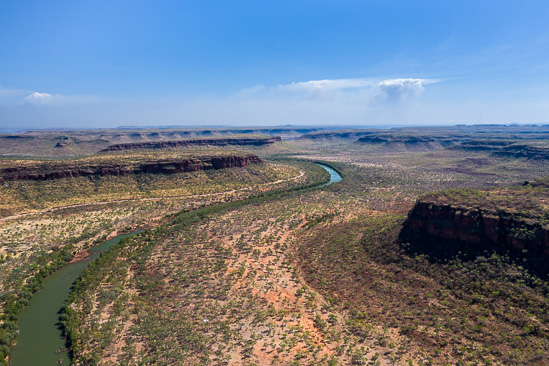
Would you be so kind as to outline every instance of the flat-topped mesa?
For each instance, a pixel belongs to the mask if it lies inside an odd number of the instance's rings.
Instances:
[[[323,139],[327,140],[340,138],[343,139],[355,139],[367,135],[374,133],[370,131],[350,130],[338,130],[336,131],[327,131],[319,132],[317,131],[305,134],[299,137],[300,140],[316,140]]]
[[[437,200],[435,194],[417,201],[410,213],[404,229],[414,234],[416,240],[423,241],[422,246],[428,245],[439,246],[438,248],[429,248],[434,251],[443,251],[456,244],[477,251],[496,249],[527,251],[531,255],[549,256],[549,227],[547,213],[531,211],[526,215],[509,209],[493,207],[482,207],[482,197],[475,208],[455,202]]]
[[[501,148],[500,150],[494,151],[494,155],[502,156],[531,159],[538,160],[549,160],[549,146],[538,146],[520,145],[512,145]]]
[[[229,168],[244,167],[250,164],[262,163],[262,161],[258,156],[251,154],[245,155],[209,156],[197,158],[180,158],[164,159],[157,161],[145,161],[134,164],[112,164],[104,165],[84,164],[86,165],[41,163],[33,166],[15,167],[8,167],[0,169],[0,181],[39,180],[48,180],[84,176],[121,176],[142,173],[167,174]]]
[[[452,146],[457,142],[456,138],[447,136],[412,135],[408,135],[384,133],[366,135],[358,139],[356,143],[368,145],[370,144],[382,146],[390,149],[394,148],[419,149],[433,150],[440,149]]]
[[[271,137],[261,137],[253,138],[243,137],[213,138],[191,139],[185,140],[163,141],[154,141],[130,143],[116,144],[110,146],[105,149],[101,150],[101,152],[142,149],[161,149],[191,146],[222,146],[231,145],[254,146],[259,146],[271,144],[281,141],[281,136],[273,136]]]
[[[473,151],[483,151],[490,152],[496,156],[502,157],[523,158],[537,160],[549,160],[549,145],[545,142],[541,142],[526,144],[519,144],[515,141],[507,140],[478,140],[474,141],[467,141],[455,146],[454,149],[459,149]]]

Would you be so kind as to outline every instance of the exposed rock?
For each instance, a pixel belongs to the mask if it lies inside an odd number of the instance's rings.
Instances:
[[[425,136],[419,135],[397,134],[379,133],[377,134],[372,134],[362,137],[357,140],[357,143],[364,144],[374,144],[382,146],[388,149],[409,149],[432,150],[436,150],[452,146],[458,142],[454,137],[440,136]]]
[[[337,138],[346,139],[355,139],[367,135],[374,133],[370,131],[329,131],[325,132],[318,132],[308,133],[298,138],[304,140],[308,139],[311,140],[315,140],[324,139],[329,140]]]
[[[358,142],[363,143],[375,144],[386,143],[390,140],[388,139],[390,138],[376,135],[373,135],[369,136],[365,136],[358,139]]]
[[[131,165],[114,164],[109,166],[89,165],[57,164],[49,164],[43,163],[35,166],[17,167],[12,167],[0,169],[0,181],[37,180],[47,180],[83,176],[121,176],[141,173],[166,174],[238,167],[244,167],[250,164],[259,163],[263,161],[256,155],[249,154],[247,155],[237,155],[205,157],[142,162],[135,166]]]
[[[504,157],[523,158],[539,160],[545,160],[549,159],[549,148],[546,143],[538,147],[535,143],[530,145],[524,144],[518,144],[513,141],[505,140],[475,140],[473,141],[467,141],[455,146],[456,149],[460,149],[472,151],[484,151],[491,152],[494,156]]]
[[[274,143],[282,140],[278,135],[273,137],[257,138],[214,138],[196,139],[167,141],[154,141],[118,144],[112,145],[103,150],[102,152],[124,150],[147,149],[161,149],[188,146],[201,146],[205,145],[214,146],[239,145],[254,146],[260,146]]]
[[[0,136],[1,139],[12,140],[31,140],[37,138],[33,136],[21,135],[2,135],[4,136]]]
[[[520,158],[524,158],[538,160],[549,160],[549,147],[544,147],[525,145],[511,145],[501,148],[500,150],[494,151],[494,155],[502,156],[506,156]]]
[[[502,210],[497,211],[487,210],[480,208],[470,209],[452,205],[437,204],[429,201],[419,200],[409,214],[406,224],[406,229],[410,230],[425,240],[434,239],[439,241],[438,245],[444,245],[445,241],[460,242],[478,250],[496,248],[502,249],[527,250],[530,254],[549,255],[549,227],[543,224],[542,219],[522,217]]]
[[[496,151],[500,149],[513,143],[512,141],[500,140],[469,140],[471,141],[466,141],[454,147],[458,149],[473,151]]]

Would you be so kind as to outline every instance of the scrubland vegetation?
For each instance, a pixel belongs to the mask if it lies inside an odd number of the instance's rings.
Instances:
[[[15,207],[10,213],[20,213],[14,217],[1,217],[0,236],[2,243],[0,250],[0,312],[2,352],[8,354],[8,346],[17,334],[16,322],[23,306],[27,303],[33,293],[39,289],[45,277],[89,247],[118,233],[156,226],[166,221],[166,217],[174,213],[262,194],[274,190],[281,190],[306,185],[313,181],[326,178],[326,173],[319,167],[306,175],[304,169],[312,169],[304,164],[295,163],[291,165],[265,163],[239,168],[164,175],[145,174],[117,177],[87,177],[67,178],[48,181],[28,181],[4,182],[1,192],[6,207]]]
[[[127,269],[125,280],[115,275],[120,293],[103,297],[101,292],[87,290],[102,287],[113,288],[109,281],[83,287],[73,300],[67,321],[83,363],[92,361],[84,355],[95,355],[97,362],[136,363],[141,359],[160,364],[330,364],[520,363],[543,364],[547,321],[543,316],[546,307],[545,282],[534,277],[510,259],[488,253],[473,260],[458,258],[448,263],[431,262],[426,254],[410,253],[398,237],[406,213],[421,193],[448,185],[465,186],[469,181],[454,174],[410,169],[396,162],[390,165],[358,161],[354,164],[331,163],[345,174],[345,180],[322,191],[314,191],[263,203],[259,210],[253,205],[218,213],[153,232],[119,249],[123,253],[144,244],[149,250],[137,259],[133,253],[112,255],[125,260],[95,267],[97,278],[107,267],[112,274],[122,265]],[[120,315],[112,312],[118,298],[129,298],[151,310],[133,308]],[[524,296],[532,303],[514,315]],[[177,318],[168,325],[164,319],[177,313]],[[100,302],[102,306],[87,305],[83,300]],[[106,334],[100,339],[86,338],[93,334]],[[145,282],[152,287],[149,292],[140,287]],[[165,333],[174,336],[159,343]],[[189,347],[171,347],[182,342]],[[146,358],[153,348],[154,357]],[[123,341],[114,335],[124,334]],[[537,329],[529,334],[523,330]]]
[[[3,268],[13,269],[3,288],[21,306],[32,291],[26,278],[41,255],[51,255],[42,263],[63,264],[63,257],[115,233],[139,227],[149,229],[112,247],[83,272],[63,310],[62,321],[72,348],[73,363],[81,365],[407,365],[476,365],[480,364],[543,365],[549,363],[549,278],[530,269],[528,256],[488,249],[477,252],[461,252],[441,258],[429,244],[419,248],[402,235],[408,213],[419,198],[441,204],[499,210],[547,225],[546,180],[539,178],[549,175],[549,166],[544,159],[506,156],[460,148],[392,147],[357,143],[358,136],[347,137],[303,139],[274,144],[260,154],[272,163],[233,170],[192,173],[193,177],[117,177],[120,187],[89,197],[85,203],[132,198],[122,202],[55,210],[46,219],[44,212],[9,220],[0,226],[4,253],[12,255]],[[326,179],[325,171],[302,161],[323,161],[343,174],[342,182],[319,188],[310,188]],[[86,182],[73,197],[64,197],[54,206],[50,197],[34,209],[66,205],[85,193],[103,191]],[[4,311],[5,332],[15,331],[13,322]],[[28,240],[35,229],[40,233],[33,247]],[[42,188],[63,196],[53,185]],[[18,202],[34,202],[31,196]]]
[[[512,186],[496,189],[452,189],[436,192],[423,196],[422,199],[431,201],[434,203],[444,205],[456,205],[464,210],[478,208],[488,212],[505,212],[519,217],[536,219],[544,224],[549,223],[549,203],[547,193],[548,184],[546,179],[541,179],[531,182],[525,181],[519,185]]]
[[[78,177],[50,180],[39,180],[33,181],[25,180],[4,182],[0,194],[0,217],[71,205],[81,205],[124,200],[137,200],[212,194],[242,190],[258,190],[271,182],[284,181],[294,178],[300,174],[298,170],[279,165],[265,164],[254,164],[234,171],[230,169],[199,171],[191,173],[160,174],[148,173],[119,176],[100,176]]]

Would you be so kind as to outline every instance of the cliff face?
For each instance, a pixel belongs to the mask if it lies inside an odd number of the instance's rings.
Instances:
[[[281,136],[273,136],[275,137],[255,138],[213,138],[185,140],[144,142],[130,143],[118,144],[112,145],[101,151],[103,152],[124,150],[147,149],[160,149],[189,146],[202,146],[206,145],[213,146],[239,145],[252,146],[260,146],[274,143],[281,140]]]
[[[357,140],[358,143],[365,144],[376,144],[390,149],[397,148],[433,150],[440,149],[452,146],[458,141],[459,137],[432,136],[410,135],[396,135],[380,133],[362,137]]]
[[[465,141],[460,144],[455,146],[456,149],[468,150],[471,151],[486,151],[493,152],[498,150],[504,147],[511,145],[512,143],[511,141],[501,140],[503,141],[497,140],[468,140],[470,141]]]
[[[522,250],[526,249],[531,254],[549,255],[549,228],[536,219],[519,217],[503,211],[498,212],[479,209],[468,210],[450,205],[443,205],[419,200],[409,214],[406,228],[424,238],[437,240],[444,245],[444,240],[462,242],[478,249],[498,248]]]
[[[107,166],[91,165],[83,165],[79,166],[70,164],[46,165],[44,164],[35,166],[19,167],[12,167],[0,169],[0,181],[37,180],[43,180],[58,179],[70,177],[87,176],[117,176],[144,173],[151,173],[168,174],[206,170],[239,167],[244,167],[250,164],[259,163],[263,161],[256,155],[250,154],[246,155],[217,156],[196,158],[178,159],[155,161],[148,161],[133,165],[112,164]]]
[[[549,148],[541,146],[515,145],[511,145],[494,152],[495,155],[504,156],[514,157],[519,158],[523,158],[539,160],[549,160]]]
[[[353,139],[361,137],[367,135],[371,134],[374,132],[366,131],[335,131],[331,132],[319,132],[302,135],[299,139],[305,140],[306,139],[312,140],[325,139],[332,139],[336,138],[349,139],[353,138]]]

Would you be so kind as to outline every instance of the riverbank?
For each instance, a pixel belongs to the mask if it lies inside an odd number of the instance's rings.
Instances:
[[[312,188],[287,192],[214,206],[178,215],[168,224],[146,232],[141,236],[114,247],[86,270],[78,281],[66,307],[66,328],[78,363],[96,362],[125,363],[120,359],[108,357],[114,353],[141,350],[141,345],[133,343],[138,334],[144,333],[160,342],[171,337],[168,328],[181,326],[186,329],[186,321],[167,322],[163,317],[161,323],[150,324],[147,317],[134,324],[136,318],[158,308],[159,304],[149,307],[148,300],[156,297],[164,305],[174,300],[162,290],[173,281],[194,283],[206,285],[219,274],[220,283],[212,288],[190,291],[176,308],[187,302],[200,306],[211,301],[225,303],[228,289],[240,282],[238,273],[246,272],[238,258],[255,267],[255,271],[267,274],[271,271],[263,266],[271,266],[271,261],[277,261],[285,281],[296,281],[286,269],[286,260],[274,253],[288,253],[289,245],[277,246],[275,237],[286,238],[300,227],[293,218],[278,215],[278,210],[264,210],[263,207],[284,207],[288,200],[299,202],[301,197],[316,197],[326,195],[327,191]],[[208,313],[218,305],[204,307],[208,314],[197,308],[192,312],[192,321],[205,326],[217,324],[219,317]],[[145,363],[154,363],[160,359],[167,364],[200,364],[193,359],[167,359],[154,352],[140,360]],[[228,226],[200,239],[201,249],[185,245],[187,235],[200,237],[207,227],[208,231],[224,223]],[[200,336],[194,336],[190,330],[176,339],[182,351],[200,341]],[[265,240],[264,255],[255,250],[252,261],[248,240],[252,240],[248,235]],[[163,247],[163,239],[175,236],[182,247],[176,250],[173,246]],[[171,259],[162,265],[150,264],[149,260],[159,258]],[[102,305],[89,309],[88,301],[91,297]],[[253,220],[260,218],[268,225],[255,227]],[[108,344],[115,348],[106,354],[99,350]],[[230,233],[242,230],[247,233],[245,239]],[[245,354],[234,351],[230,354],[234,361]],[[175,319],[184,314],[172,308],[171,313]],[[160,279],[166,274],[171,274],[169,282]],[[235,311],[246,310],[246,306],[236,306]],[[247,225],[252,225],[256,228],[251,231]],[[217,253],[212,258],[209,251]],[[187,288],[181,283],[181,289]],[[245,292],[250,295],[256,292]]]
[[[47,359],[52,362],[71,362],[66,350],[65,340],[59,332],[60,324],[58,320],[58,313],[64,301],[68,296],[70,287],[74,281],[90,262],[96,259],[99,255],[96,250],[102,251],[109,248],[121,239],[128,236],[127,234],[118,236],[95,247],[90,250],[91,258],[78,261],[73,261],[49,277],[44,283],[44,288],[34,295],[29,304],[22,312],[20,322],[20,333],[17,343],[12,349],[11,366],[35,364],[37,360]],[[257,198],[261,199],[272,198],[277,195],[297,190],[310,189],[329,182],[320,181],[309,184],[305,186],[293,188],[288,191],[279,191],[272,193],[264,193]],[[199,213],[203,211],[215,210],[217,206],[213,206],[198,211]],[[39,341],[44,337],[52,342],[44,342]],[[39,314],[44,311],[49,315],[44,317]],[[38,341],[42,345],[38,348],[34,346]],[[48,353],[48,356],[39,356],[44,352]],[[232,203],[218,205],[225,207]],[[180,215],[173,220],[180,220]],[[80,257],[85,257],[82,252]],[[42,326],[45,332],[41,332]],[[51,313],[56,316],[50,317]],[[327,171],[327,167],[322,167]],[[304,174],[300,173],[300,177]],[[246,202],[250,199],[242,201]]]

